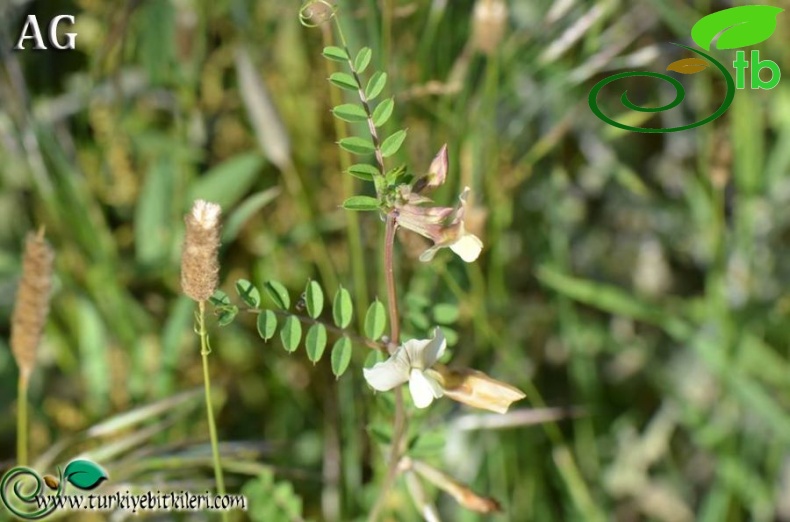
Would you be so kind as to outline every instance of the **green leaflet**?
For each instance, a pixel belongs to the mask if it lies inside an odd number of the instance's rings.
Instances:
[[[346,210],[363,211],[369,211],[379,209],[379,202],[376,198],[368,196],[352,196],[344,201],[343,206]]]
[[[332,110],[334,116],[342,120],[350,122],[356,122],[365,121],[367,118],[367,114],[361,106],[357,104],[350,103],[336,106]]]
[[[366,314],[364,323],[365,335],[370,339],[376,341],[383,335],[386,325],[386,313],[384,305],[377,299],[369,306]]]
[[[372,50],[368,47],[363,47],[357,54],[354,63],[354,67],[357,73],[363,73],[369,64],[371,60],[372,56]]]
[[[373,153],[375,148],[371,140],[359,137],[349,137],[341,139],[338,143],[340,147],[354,154],[363,155]]]
[[[406,130],[399,130],[384,140],[381,146],[381,152],[383,157],[389,157],[395,154],[401,147],[406,137]]]
[[[315,319],[320,316],[323,309],[324,301],[324,294],[319,284],[315,281],[309,281],[305,291],[305,300],[308,313],[311,318]]]
[[[268,341],[273,338],[276,330],[277,322],[277,316],[270,310],[263,310],[258,316],[256,324],[259,335],[264,341]]]
[[[260,304],[260,293],[256,287],[249,281],[245,279],[239,279],[235,285],[236,290],[239,296],[245,304],[252,308],[257,308]]]
[[[392,114],[394,109],[394,98],[392,97],[382,101],[375,109],[372,115],[372,119],[376,127],[381,127],[388,121]]]
[[[330,60],[341,62],[346,62],[349,58],[349,57],[345,50],[339,47],[335,46],[328,46],[324,48],[322,53],[324,57]]]
[[[264,284],[264,288],[275,304],[283,310],[287,310],[290,306],[290,298],[286,287],[281,283],[271,279]]]
[[[355,177],[368,181],[373,181],[374,177],[379,174],[379,170],[375,167],[371,165],[367,164],[354,164],[348,168],[348,173]]]
[[[338,379],[347,369],[351,360],[352,344],[348,337],[343,336],[338,339],[333,346],[331,356],[331,366],[334,374]]]
[[[302,330],[301,324],[297,318],[293,316],[289,316],[284,323],[280,332],[280,337],[284,348],[291,353],[296,350],[301,340]]]
[[[324,352],[327,342],[327,332],[325,327],[322,323],[318,323],[311,326],[306,334],[305,343],[307,355],[310,361],[315,363],[320,360]]]
[[[387,81],[387,74],[380,71],[378,71],[371,76],[365,89],[365,95],[368,101],[375,99],[383,90]]]
[[[359,86],[353,76],[347,73],[337,72],[330,75],[329,81],[333,84],[339,87],[347,90],[356,91],[358,90]]]
[[[333,304],[333,318],[336,325],[340,328],[345,329],[350,324],[353,313],[353,308],[352,301],[349,291],[342,287],[336,293]]]

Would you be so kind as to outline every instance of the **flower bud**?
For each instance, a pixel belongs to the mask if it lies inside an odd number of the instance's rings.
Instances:
[[[418,193],[426,189],[432,190],[442,185],[445,181],[449,168],[449,162],[447,148],[445,143],[433,159],[427,174],[419,179],[414,185],[413,192]]]

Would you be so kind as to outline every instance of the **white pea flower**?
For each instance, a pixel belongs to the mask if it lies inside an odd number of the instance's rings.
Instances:
[[[441,397],[444,393],[440,375],[431,368],[442,355],[446,348],[446,340],[440,328],[435,328],[433,338],[424,340],[414,339],[406,342],[397,349],[388,360],[378,363],[371,368],[363,370],[365,378],[370,386],[379,391],[388,391],[408,381],[411,396],[416,407],[425,408],[431,404],[435,398]]]
[[[437,362],[446,349],[446,341],[441,329],[436,327],[433,338],[422,340],[410,340],[400,346],[388,360],[378,363],[371,368],[363,370],[365,378],[370,386],[379,391],[387,391],[408,382],[411,395],[415,405],[419,408],[426,408],[437,398],[444,396],[470,406],[500,413],[505,413],[511,404],[525,397],[522,391],[508,384],[490,377],[482,372],[466,368],[450,369]]]

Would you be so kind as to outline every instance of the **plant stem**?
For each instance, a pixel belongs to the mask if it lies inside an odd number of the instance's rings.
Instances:
[[[406,432],[407,422],[401,387],[394,389],[395,395],[395,415],[390,454],[387,471],[375,503],[368,517],[368,522],[375,522],[378,518],[386,500],[387,495],[393,486],[398,473],[404,437]],[[394,244],[396,227],[394,216],[388,214],[386,223],[385,246],[385,273],[387,284],[387,295],[391,329],[390,352],[395,352],[399,343],[399,318],[394,273]]]
[[[397,302],[397,298],[394,275],[394,245],[396,225],[394,217],[391,214],[387,216],[386,224],[385,243],[385,274],[389,315],[391,328],[390,351],[392,353],[398,345],[399,339],[399,316]]]
[[[17,466],[27,466],[28,456],[27,450],[28,446],[28,385],[29,381],[26,376],[20,375],[18,381],[18,396],[17,419]]]
[[[210,351],[208,340],[208,335],[205,323],[205,301],[199,302],[198,324],[201,347],[201,352],[203,367],[204,386],[211,447],[218,495],[225,495],[226,493],[220,457],[218,439],[211,398],[211,389],[208,358]],[[228,521],[228,513],[222,510],[221,517],[224,522]]]

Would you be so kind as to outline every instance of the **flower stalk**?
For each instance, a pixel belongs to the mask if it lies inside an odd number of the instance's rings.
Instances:
[[[394,217],[391,215],[386,218],[385,247],[385,272],[389,317],[391,329],[389,352],[393,353],[399,342],[400,328],[394,272],[394,250],[395,234],[397,226]]]
[[[209,362],[208,357],[211,351],[205,318],[205,303],[217,290],[219,279],[219,266],[218,253],[220,245],[220,223],[221,209],[219,205],[201,200],[196,200],[193,205],[191,212],[185,216],[186,230],[181,262],[181,285],[183,293],[198,303],[198,309],[196,316],[196,331],[200,340],[204,387],[204,394],[217,493],[224,496],[226,492],[220,455],[218,438],[212,402]],[[221,517],[223,521],[228,522],[228,513],[223,511]]]
[[[17,465],[26,466],[28,462],[28,395],[30,378],[36,366],[38,347],[40,343],[49,310],[49,303],[52,285],[52,274],[54,255],[51,248],[44,238],[43,228],[36,234],[29,234],[26,239],[22,265],[22,275],[16,297],[11,324],[11,337],[10,341],[12,353],[19,369],[18,386],[17,430]]]
[[[204,390],[211,447],[215,478],[217,486],[217,493],[223,496],[226,492],[220,455],[218,438],[215,419],[213,410],[208,356],[211,352],[209,344],[208,335],[205,323],[205,301],[200,301],[198,305],[197,324],[198,322],[198,334],[200,338],[204,385]],[[223,520],[227,520],[227,514],[223,512]]]
[[[395,391],[395,413],[393,423],[393,434],[391,442],[390,454],[386,474],[375,503],[369,514],[368,521],[374,522],[378,519],[387,496],[394,483],[399,471],[399,462],[401,458],[404,436],[406,432],[407,422],[402,392],[398,387]],[[388,305],[391,330],[389,352],[394,353],[399,343],[400,328],[396,289],[394,275],[394,248],[395,234],[397,225],[392,215],[388,215],[386,219],[385,248],[385,271]]]

